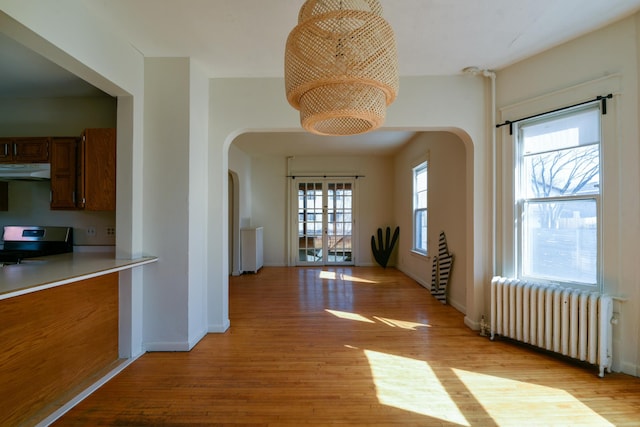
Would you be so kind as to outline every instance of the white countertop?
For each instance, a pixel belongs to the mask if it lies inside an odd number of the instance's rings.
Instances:
[[[21,264],[0,267],[0,300],[83,280],[98,276],[132,268],[158,261],[156,257],[143,257],[135,259],[115,259],[113,252],[74,252],[66,254],[56,255],[26,260]]]

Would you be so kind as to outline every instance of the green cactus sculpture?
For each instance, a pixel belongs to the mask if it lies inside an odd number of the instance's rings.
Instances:
[[[398,238],[399,234],[399,227],[396,227],[392,239],[390,227],[386,227],[386,240],[383,240],[382,228],[378,228],[377,232],[378,238],[378,244],[376,244],[375,236],[371,236],[371,246],[374,257],[378,264],[385,268],[386,267]]]

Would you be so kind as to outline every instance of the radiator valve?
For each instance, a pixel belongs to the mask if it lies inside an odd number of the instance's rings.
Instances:
[[[488,336],[489,334],[489,327],[488,323],[487,323],[484,315],[481,316],[480,325],[480,336]]]

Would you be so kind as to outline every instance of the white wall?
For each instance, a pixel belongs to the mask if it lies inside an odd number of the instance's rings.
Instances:
[[[85,128],[116,127],[117,99],[109,96],[88,98],[72,97],[48,98],[0,98],[0,136],[75,136],[79,137]]]
[[[207,324],[206,303],[208,252],[207,247],[207,205],[208,183],[206,179],[208,162],[208,130],[209,80],[200,65],[190,59],[189,64],[189,168],[188,172],[189,180],[189,215],[188,219],[189,229],[188,255],[189,263],[189,296],[188,305],[189,331],[188,336],[189,348],[193,347],[207,332]]]
[[[497,78],[497,104],[500,110],[500,120],[515,119],[584,101],[599,95],[614,94],[614,99],[609,102],[607,115],[603,117],[603,148],[602,196],[603,278],[604,292],[629,299],[623,303],[616,303],[614,309],[619,315],[619,324],[614,327],[614,369],[634,375],[640,374],[640,332],[640,265],[637,259],[640,228],[638,218],[640,214],[640,147],[638,133],[638,48],[640,39],[637,32],[638,15],[622,21],[499,71]],[[512,168],[512,143],[506,126],[499,134],[503,167],[499,181],[504,183],[500,213],[501,237],[501,272],[511,274],[514,269],[511,217],[512,195],[510,172]]]
[[[457,135],[447,132],[419,132],[395,157],[395,180],[394,202],[396,220],[400,225],[399,253],[398,268],[424,286],[430,288],[433,257],[438,254],[438,244],[440,231],[445,231],[449,252],[454,253],[454,261],[449,284],[449,303],[462,312],[466,312],[467,274],[467,247],[473,244],[468,239],[466,219],[467,186],[466,153],[464,144]],[[412,192],[413,178],[412,169],[428,156],[428,257],[412,252],[413,196]]]
[[[259,157],[251,157],[251,175],[250,190],[251,206],[250,215],[247,219],[249,227],[264,227],[263,234],[263,253],[265,266],[287,266],[286,255],[285,228],[287,217],[287,205],[286,190],[287,186],[286,171],[286,158],[281,156],[261,156]],[[262,134],[266,143],[269,139],[269,134]]]
[[[206,297],[205,267],[207,259],[206,242],[206,201],[207,183],[201,178],[206,169],[207,121],[200,116],[206,112],[207,100],[201,105],[200,93],[207,93],[207,79],[201,79],[188,58],[148,58],[145,62],[145,166],[144,171],[145,209],[152,213],[144,222],[145,248],[160,258],[156,268],[146,273],[144,306],[145,344],[148,350],[187,350],[193,347],[206,332],[206,320],[204,304]]]

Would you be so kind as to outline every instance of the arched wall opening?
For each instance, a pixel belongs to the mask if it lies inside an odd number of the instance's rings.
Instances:
[[[327,140],[313,141],[314,137],[299,131],[245,131],[230,139],[225,154],[228,158],[229,169],[234,171],[243,185],[239,186],[238,213],[232,213],[228,223],[231,228],[236,217],[242,223],[264,227],[265,266],[291,266],[293,253],[290,242],[292,211],[288,177],[289,173],[316,175],[357,175],[363,177],[357,180],[358,204],[355,208],[357,240],[354,244],[354,265],[359,266],[376,265],[370,250],[370,239],[378,227],[400,227],[400,238],[392,261],[394,266],[428,289],[431,284],[432,260],[438,249],[438,237],[441,230],[446,233],[450,252],[454,253],[455,261],[449,287],[449,303],[463,313],[467,313],[467,287],[471,284],[469,266],[473,251],[473,222],[468,218],[473,210],[473,146],[467,133],[458,129],[413,129],[409,131],[378,131],[388,135],[369,135],[371,142],[386,139],[391,148],[383,148],[382,143],[374,149],[365,145],[359,149],[336,146]],[[424,257],[412,251],[412,223],[413,219],[412,168],[417,159],[429,157],[429,255]],[[237,251],[230,246],[230,256],[234,256]]]

